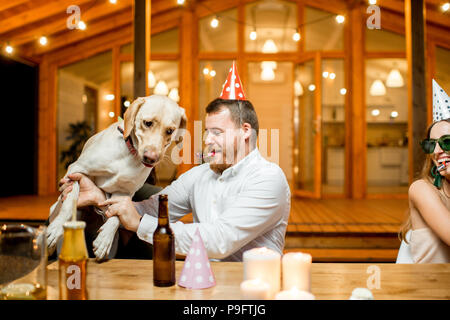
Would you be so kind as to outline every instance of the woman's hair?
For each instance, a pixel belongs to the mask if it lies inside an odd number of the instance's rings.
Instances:
[[[427,155],[419,177],[417,180],[422,179],[433,184],[433,178],[431,174],[431,169],[434,165],[433,158],[433,153]],[[412,229],[412,224],[410,212],[410,208],[409,207],[406,213],[407,217],[402,225],[399,233],[399,237],[400,241],[404,240],[407,244],[406,233]],[[427,131],[427,138],[429,140],[432,128],[438,123],[444,121],[450,124],[450,119],[447,119],[435,122],[430,125]],[[439,192],[443,193],[443,190],[438,189]]]

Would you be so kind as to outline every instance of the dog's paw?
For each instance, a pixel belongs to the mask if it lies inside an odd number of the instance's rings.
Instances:
[[[49,252],[53,252],[56,247],[57,243],[61,238],[63,235],[64,230],[62,225],[58,223],[53,223],[48,226],[46,234],[47,240],[47,245]]]
[[[99,261],[107,259],[107,257],[111,249],[115,234],[115,230],[110,230],[107,228],[101,228],[99,233],[96,239],[94,240],[93,245],[93,251],[96,257],[96,260]]]

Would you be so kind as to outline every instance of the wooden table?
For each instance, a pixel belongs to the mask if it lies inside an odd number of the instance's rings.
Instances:
[[[379,288],[370,289],[376,299],[450,299],[450,264],[429,264],[407,265],[385,264],[358,264],[328,263],[324,264],[314,263],[312,267],[312,292],[318,300],[339,299],[348,299],[353,289],[359,287],[368,287],[367,283],[370,276],[369,284],[376,285],[375,274],[379,269]],[[153,287],[153,262],[149,260],[124,260],[116,259],[99,264],[92,260],[88,261],[88,274],[87,281],[89,299],[159,299],[172,300],[195,299],[236,300],[241,299],[240,290],[240,284],[243,279],[243,264],[238,262],[211,262],[211,266],[216,279],[216,286],[208,289],[198,290],[188,290],[177,285],[167,288]],[[48,299],[58,299],[58,261],[48,266]],[[183,261],[176,261],[177,281],[183,266]]]

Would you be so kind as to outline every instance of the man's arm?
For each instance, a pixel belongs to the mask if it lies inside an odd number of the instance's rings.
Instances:
[[[222,259],[236,252],[248,243],[272,228],[281,220],[287,219],[290,207],[290,191],[282,171],[278,167],[266,168],[264,172],[259,172],[250,177],[244,190],[238,195],[227,200],[225,211],[220,214],[218,220],[211,223],[200,223],[184,224],[180,222],[172,223],[171,227],[175,235],[176,254],[187,255],[195,233],[198,228],[205,245],[209,258]],[[152,243],[153,232],[156,228],[157,219],[147,215],[143,217],[137,233],[142,240]],[[144,226],[152,226],[148,228]]]

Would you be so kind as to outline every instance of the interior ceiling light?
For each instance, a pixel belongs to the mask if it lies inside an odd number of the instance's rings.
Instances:
[[[392,69],[390,72],[386,81],[386,86],[394,88],[403,87],[404,83],[403,77],[402,76],[398,69]]]
[[[272,39],[267,39],[269,40],[266,40],[263,46],[262,51],[264,53],[277,53],[278,51],[277,47],[275,43]]]
[[[375,80],[372,84],[370,88],[370,94],[373,96],[382,96],[386,94],[386,89],[382,81],[380,80]]]

